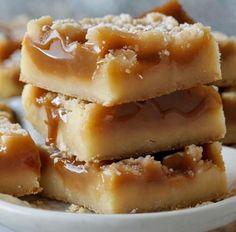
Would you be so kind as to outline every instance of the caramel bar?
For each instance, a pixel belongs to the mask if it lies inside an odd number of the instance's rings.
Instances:
[[[16,196],[21,196],[31,194],[35,194],[41,191],[39,184],[40,170],[40,161],[39,152],[37,147],[28,133],[28,132],[21,128],[20,124],[13,123],[14,117],[13,113],[10,108],[6,106],[1,104],[0,107],[0,192]]]
[[[6,98],[21,95],[21,94],[23,87],[23,83],[19,81],[20,71],[20,51],[19,49],[14,52],[13,52],[9,58],[4,60],[0,65],[0,98]]]
[[[186,145],[203,143],[211,141],[216,141],[224,137],[225,131],[225,123],[221,100],[219,94],[213,87],[201,86],[186,90],[179,91],[153,99],[141,102],[128,103],[111,107],[107,107],[94,103],[87,102],[55,93],[46,91],[30,85],[26,85],[23,91],[22,100],[24,109],[27,118],[38,132],[42,134],[49,144],[55,144],[61,151],[67,151],[71,154],[75,154],[79,160],[94,160],[92,159],[107,160],[153,153],[159,151],[168,150],[182,147]]]
[[[0,22],[0,62],[1,62],[9,57],[13,52],[21,47],[21,44],[24,33],[25,33],[27,18],[23,16],[21,16],[10,22]]]
[[[107,106],[157,97],[177,90],[190,88],[199,84],[206,84],[221,79],[218,46],[210,32],[209,28],[197,23],[192,25],[186,24],[180,24],[172,17],[168,17],[159,13],[151,13],[142,18],[136,19],[128,15],[112,16],[107,16],[103,18],[85,19],[78,22],[71,20],[52,21],[51,17],[43,17],[39,19],[30,21],[23,42],[21,68],[21,80],[41,88],[71,96],[77,97]]]
[[[43,195],[50,198],[80,205],[85,207],[98,213],[125,213],[158,211],[195,206],[196,204],[204,202],[217,200],[223,197],[227,192],[225,171],[224,166],[220,152],[220,143],[214,143],[212,144],[206,144],[201,147],[193,145],[185,147],[183,151],[172,153],[158,161],[154,157],[148,156],[135,159],[132,158],[116,162],[88,163],[76,161],[76,157],[68,158],[64,158],[69,155],[55,151],[45,150],[41,152],[42,166],[42,173],[41,184],[43,188]]]
[[[219,46],[219,48],[221,55],[221,64],[222,80],[218,81],[214,84],[221,87],[229,87],[233,85],[236,85],[236,75],[235,71],[236,61],[236,37],[232,36],[230,37],[220,32],[213,32],[213,35],[217,42]],[[170,1],[158,7],[152,9],[146,13],[142,15],[146,15],[147,13],[156,12],[162,13],[166,15],[174,17],[179,23],[187,23],[194,24],[196,20],[193,20],[183,8],[181,4],[176,0],[170,0]]]
[[[236,37],[232,36],[230,37],[222,33],[218,32],[214,32],[213,34],[217,42],[218,42],[221,55],[221,66],[222,76],[222,80],[216,82],[216,85],[223,87],[228,87],[234,85],[236,85],[236,74],[235,70],[236,64]]]
[[[225,90],[221,93],[223,105],[224,113],[225,113],[226,123],[227,132],[225,138],[223,139],[223,143],[226,144],[236,144],[236,88],[232,88],[232,89]]]

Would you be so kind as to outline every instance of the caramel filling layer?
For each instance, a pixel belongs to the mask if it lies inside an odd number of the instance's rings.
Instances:
[[[221,100],[217,92],[210,87],[197,87],[191,89],[179,91],[153,99],[141,102],[135,102],[109,107],[103,107],[98,105],[96,120],[91,121],[91,126],[100,127],[118,126],[122,123],[131,121],[137,117],[147,121],[148,117],[152,120],[160,121],[160,123],[166,118],[174,119],[179,117],[187,123],[190,120],[197,120],[202,117],[211,110],[221,107]],[[64,109],[62,103],[58,99],[61,95],[54,93],[48,92],[39,88],[35,88],[34,96],[35,100],[35,104],[39,107],[44,106],[47,114],[48,138],[48,144],[56,144],[58,125],[60,121],[64,121],[63,116],[67,113],[67,109]],[[93,103],[84,103],[88,105]]]

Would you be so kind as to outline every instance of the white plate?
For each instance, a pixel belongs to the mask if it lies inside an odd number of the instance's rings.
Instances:
[[[134,214],[107,215],[85,214],[80,214],[29,208],[2,201],[0,201],[0,224],[19,232],[26,232],[30,231],[35,232],[79,232],[105,232],[142,232],[146,231],[151,232],[171,232],[169,231],[181,232],[185,231],[198,232],[206,231],[223,226],[235,220],[236,220],[236,196],[234,196],[219,202],[200,206],[194,208],[165,212],[154,213]],[[225,147],[223,147],[223,155],[227,172],[229,187],[236,183],[236,149]]]

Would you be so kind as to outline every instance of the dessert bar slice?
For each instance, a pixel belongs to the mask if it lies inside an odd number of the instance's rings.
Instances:
[[[0,193],[11,194],[9,195],[20,196],[37,193],[41,191],[39,184],[40,170],[41,163],[40,162],[39,152],[37,147],[28,133],[28,132],[21,128],[19,124],[14,123],[14,117],[13,113],[10,108],[4,105],[0,104]]]
[[[152,9],[147,12],[143,13],[142,17],[150,13],[152,13],[156,12],[161,13],[167,16],[171,16],[175,18],[179,23],[187,23],[192,24],[196,23],[194,19],[186,12],[181,4],[178,0],[170,0],[165,3]]]
[[[77,159],[82,160],[94,160],[92,159],[107,160],[153,153],[158,151],[169,150],[182,147],[186,145],[204,143],[221,139],[225,133],[225,122],[220,95],[213,87],[201,86],[186,90],[177,91],[173,93],[145,101],[128,103],[110,107],[105,107],[95,103],[87,102],[55,93],[46,91],[30,85],[26,85],[23,91],[22,99],[25,112],[27,118],[32,124],[43,136],[49,144],[55,144],[60,150],[67,151],[71,154],[77,155]]]
[[[236,85],[236,74],[235,70],[236,64],[236,37],[232,36],[230,37],[222,33],[218,32],[214,32],[213,34],[217,42],[218,42],[221,55],[221,63],[222,79],[216,83],[216,85],[224,87],[228,87],[234,85]]]
[[[224,113],[225,113],[226,123],[227,132],[225,138],[223,139],[223,143],[226,144],[236,144],[236,88],[230,88],[232,89],[227,89],[225,90],[221,93],[223,105]]]
[[[21,43],[26,29],[26,24],[27,20],[25,16],[21,16],[9,22],[5,22],[1,21],[0,24],[0,62],[1,62],[9,57],[13,52],[21,47]]]
[[[192,25],[188,24],[179,24],[173,17],[169,17],[159,13],[151,13],[142,18],[136,19],[128,15],[110,16],[99,18],[84,19],[78,22],[71,20],[64,20],[54,21],[49,17],[44,17],[29,22],[27,32],[23,41],[21,68],[21,80],[41,88],[99,103],[108,106],[140,100],[144,100],[166,94],[176,90],[185,89],[201,84],[212,82],[221,79],[218,46],[209,29],[198,23]]]
[[[166,210],[194,206],[205,201],[213,201],[222,198],[227,192],[225,171],[220,149],[221,147],[219,143],[206,144],[201,147],[193,145],[186,147],[181,151],[171,153],[160,161],[155,160],[154,157],[148,156],[135,159],[132,158],[115,162],[88,163],[76,161],[76,157],[66,158],[68,154],[64,154],[57,151],[41,150],[42,168],[42,173],[41,184],[43,188],[43,195],[50,198],[84,206],[98,213],[118,213],[145,212]]]
[[[235,71],[236,61],[236,38],[233,36],[228,36],[220,32],[213,32],[213,35],[217,42],[219,46],[219,48],[221,55],[221,64],[222,80],[218,81],[213,84],[219,85],[217,86],[228,87],[234,85],[236,85],[236,75]],[[174,17],[179,23],[188,23],[192,24],[196,23],[185,11],[180,3],[176,0],[171,0],[168,2],[158,7],[152,9],[146,13],[142,14],[145,15],[149,13],[156,12],[162,13],[166,15]]]
[[[23,83],[19,81],[20,71],[20,51],[19,49],[14,52],[6,59],[1,63],[0,64],[0,97],[3,98],[7,98],[9,97],[21,95],[21,94],[23,87]]]

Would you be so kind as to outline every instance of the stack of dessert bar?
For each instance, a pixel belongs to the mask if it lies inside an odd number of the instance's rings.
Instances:
[[[209,29],[201,24],[179,24],[174,18],[158,13],[152,13],[140,18],[133,18],[129,15],[107,16],[103,18],[85,19],[78,22],[71,20],[62,20],[54,21],[49,17],[43,17],[29,22],[23,42],[21,66],[21,80],[27,83],[23,91],[22,99],[26,117],[45,139],[46,145],[40,150],[42,163],[41,184],[44,195],[50,198],[81,205],[99,213],[122,213],[156,211],[193,206],[204,201],[213,201],[221,198],[227,193],[224,165],[221,154],[221,145],[218,141],[225,136],[225,124],[220,95],[214,87],[204,85],[221,79],[218,46]]]
[[[0,98],[6,98],[21,95],[22,90],[24,85],[19,81],[20,69],[20,49],[23,36],[25,32],[27,18],[22,16],[10,22],[0,22]]]

